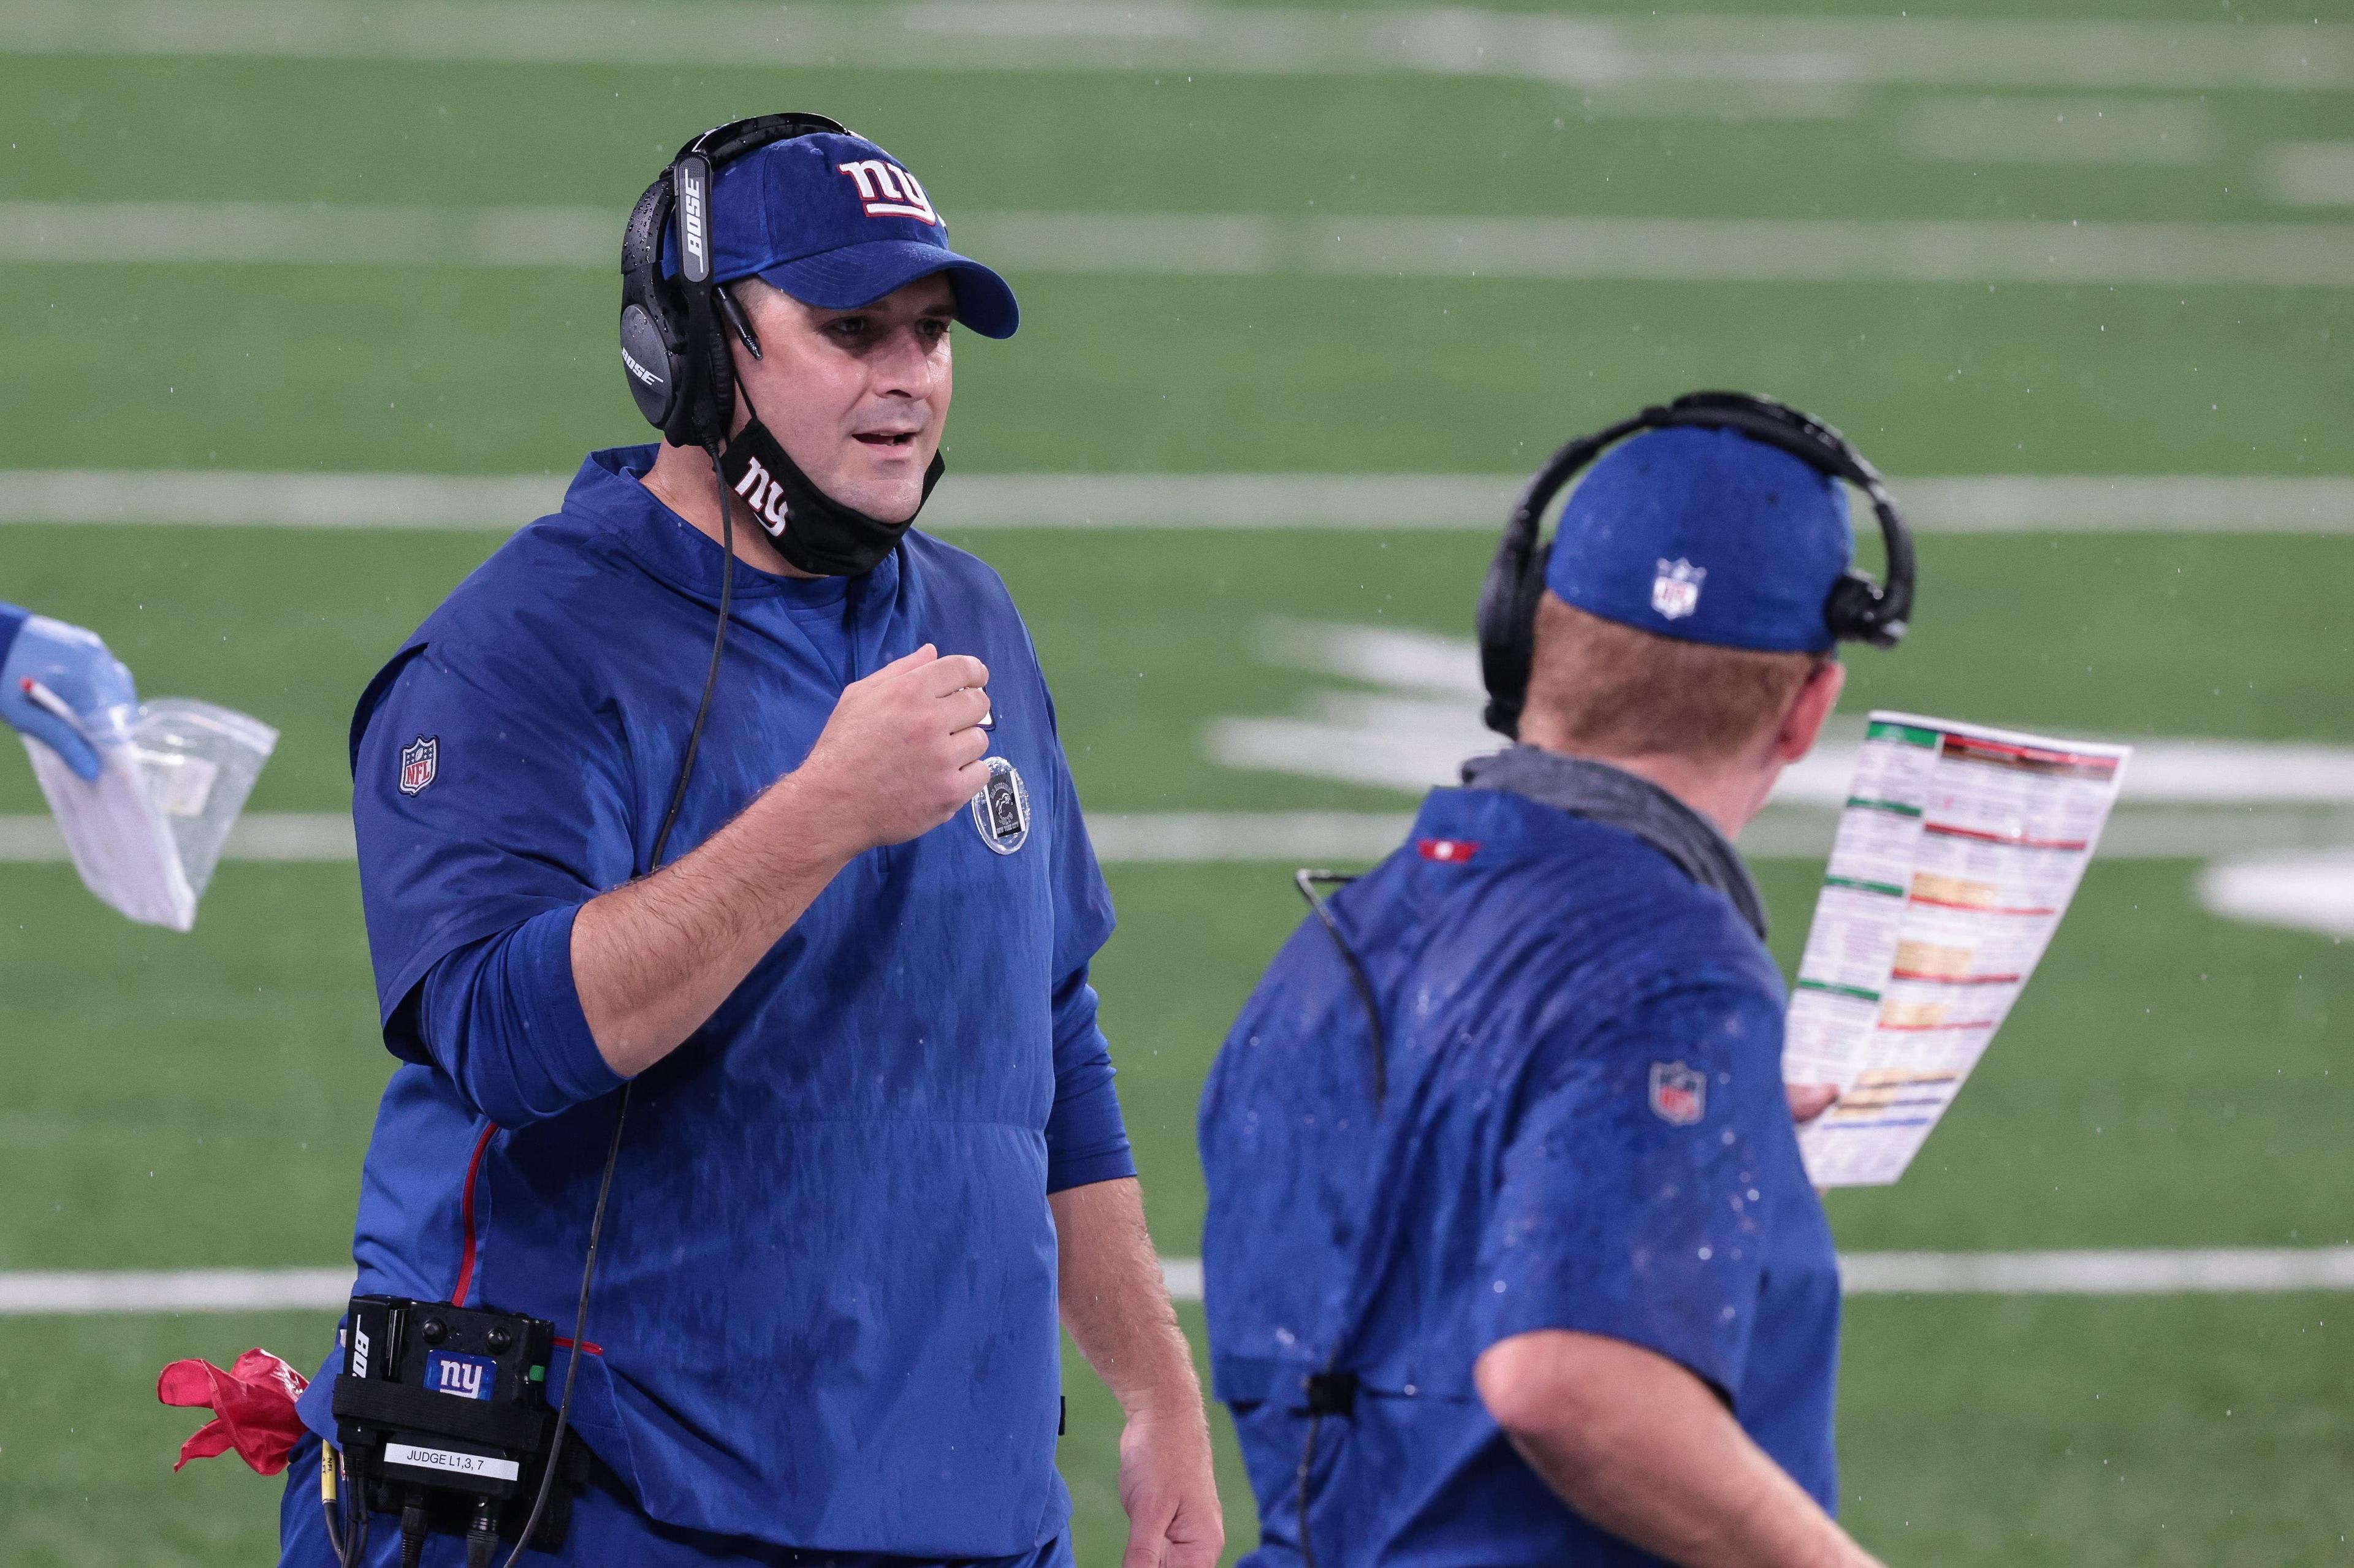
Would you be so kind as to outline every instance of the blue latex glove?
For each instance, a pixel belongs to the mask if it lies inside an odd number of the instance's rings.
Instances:
[[[90,741],[120,734],[138,699],[131,673],[93,632],[0,603],[0,720],[54,749],[82,779],[94,780],[100,772],[100,758]],[[74,711],[80,730],[36,703],[26,689],[27,681],[39,683]]]

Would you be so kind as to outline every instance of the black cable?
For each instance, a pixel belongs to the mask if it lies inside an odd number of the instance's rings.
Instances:
[[[579,1365],[588,1353],[586,1330],[598,1250],[634,1086],[634,1080],[624,1084],[601,1176],[588,1234],[566,1378],[541,1484],[514,1548],[503,1568],[514,1568],[536,1530],[557,1480]],[[717,442],[705,443],[718,493],[722,524],[722,584],[710,663],[676,781],[649,857],[648,876],[659,871],[692,774],[719,674],[732,606],[732,498],[725,481]]]
[[[1318,1568],[1310,1531],[1310,1480],[1319,1426],[1322,1418],[1321,1412],[1311,1412],[1309,1416],[1308,1431],[1297,1477],[1298,1504],[1297,1544],[1305,1568]]]
[[[344,1568],[357,1568],[364,1561],[372,1518],[364,1497],[353,1497],[351,1474],[339,1447],[335,1452],[338,1480],[338,1507],[345,1514],[345,1539],[346,1553]]]
[[[1295,872],[1294,884],[1341,956],[1365,1015],[1372,1050],[1373,1098],[1377,1111],[1386,1097],[1386,1038],[1371,980],[1324,900],[1316,890],[1319,885],[1344,885],[1355,880],[1354,874],[1302,867]],[[1297,1475],[1297,1544],[1305,1568],[1318,1568],[1310,1527],[1310,1492],[1312,1467],[1320,1425],[1327,1409],[1324,1404],[1338,1359],[1337,1347],[1321,1373],[1309,1379],[1310,1404],[1307,1431]]]
[[[322,1458],[323,1469],[331,1468],[335,1481],[332,1498],[323,1483],[321,1504],[331,1550],[340,1568],[355,1568],[362,1559],[366,1540],[368,1515],[364,1505],[354,1510],[349,1475],[345,1467],[341,1449],[323,1439]]]
[[[329,1544],[336,1562],[344,1568],[350,1568],[351,1562],[339,1518],[342,1504],[340,1477],[335,1472],[337,1457],[334,1446],[322,1438],[321,1507]],[[335,1483],[331,1492],[328,1481],[332,1476]]]
[[[1361,963],[1341,933],[1327,905],[1315,890],[1318,884],[1345,885],[1355,880],[1354,875],[1303,867],[1295,873],[1295,885],[1341,957],[1366,1016],[1373,1057],[1373,1098],[1377,1109],[1386,1097],[1386,1038],[1371,983]]]
[[[419,1568],[429,1530],[423,1491],[414,1487],[408,1489],[400,1516],[401,1525],[400,1568]]]
[[[478,1498],[465,1539],[465,1568],[490,1568],[497,1545],[496,1524],[498,1499],[488,1495]]]
[[[712,703],[720,669],[732,603],[732,494],[725,481],[719,444],[715,440],[705,445],[718,494],[722,525],[723,567],[721,593],[710,663],[679,774],[650,856],[648,875],[661,869],[663,855],[693,772],[701,736]]]

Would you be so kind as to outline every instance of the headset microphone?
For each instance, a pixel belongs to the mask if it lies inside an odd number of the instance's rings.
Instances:
[[[1537,537],[1543,514],[1565,485],[1608,448],[1638,432],[1675,428],[1729,429],[1797,458],[1826,475],[1858,487],[1871,502],[1885,541],[1886,583],[1850,567],[1834,582],[1824,605],[1824,622],[1835,639],[1893,648],[1906,632],[1916,574],[1911,534],[1878,472],[1836,428],[1776,400],[1739,392],[1704,391],[1688,394],[1564,445],[1537,471],[1514,508],[1481,588],[1476,621],[1484,683],[1490,698],[1483,715],[1488,727],[1516,740],[1532,666],[1535,617],[1544,587],[1551,546]]]

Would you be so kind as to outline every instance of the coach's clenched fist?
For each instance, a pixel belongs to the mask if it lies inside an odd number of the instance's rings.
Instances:
[[[989,732],[980,726],[990,712],[987,667],[967,654],[943,656],[929,643],[844,688],[814,748],[792,779],[832,821],[850,825],[854,850],[905,842],[948,821],[986,785]]]
[[[865,850],[911,841],[949,820],[987,784],[988,668],[976,657],[941,654],[929,643],[844,688],[810,755],[695,852],[659,873],[588,903],[576,919],[571,941],[576,983],[596,1044],[616,1073],[635,1074],[669,1053],[701,1023],[848,862]]]

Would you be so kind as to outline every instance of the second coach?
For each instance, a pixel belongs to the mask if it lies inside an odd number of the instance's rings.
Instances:
[[[1872,1560],[1840,1529],[1832,1421],[1840,1297],[1830,1232],[1792,1129],[1837,1091],[1783,1083],[1784,983],[1765,944],[1766,906],[1732,842],[1816,739],[1844,683],[1837,642],[1895,643],[1914,594],[1910,535],[1873,470],[1835,430],[1782,404],[1736,393],[1694,393],[1564,445],[1534,478],[1506,527],[1477,615],[1490,724],[1519,743],[1464,766],[1464,787],[1431,792],[1405,844],[1326,901],[1279,953],[1228,1036],[1203,1096],[1205,1300],[1216,1390],[1232,1408],[1264,1531],[1246,1568],[1870,1568]],[[1843,480],[1871,496],[1889,552],[1885,586],[1855,570]],[[1583,471],[1549,547],[1537,533],[1550,499]]]
[[[355,1251],[361,1291],[527,1315],[556,1326],[546,1384],[594,1458],[560,1560],[642,1564],[1068,1563],[1069,1497],[1056,1472],[1060,1319],[1127,1409],[1120,1490],[1134,1524],[1128,1563],[1208,1568],[1223,1544],[1200,1391],[1146,1231],[1088,967],[1113,924],[1034,649],[1004,585],[981,560],[908,528],[932,486],[952,388],[951,326],[1010,337],[1017,307],[997,274],[955,252],[922,185],[883,149],[815,116],[765,116],[696,138],[640,204],[624,251],[623,356],[634,395],[665,444],[591,453],[557,513],[523,530],[449,597],[368,686],[351,731],[360,871],[386,1043],[398,1058],[366,1164]],[[284,1508],[285,1561],[320,1565],[334,1555],[306,1448]],[[302,1403],[310,1429],[332,1441],[328,1374]],[[366,1560],[389,1564],[401,1525],[378,1515]],[[604,1221],[584,1332],[577,1304],[599,1214]]]

